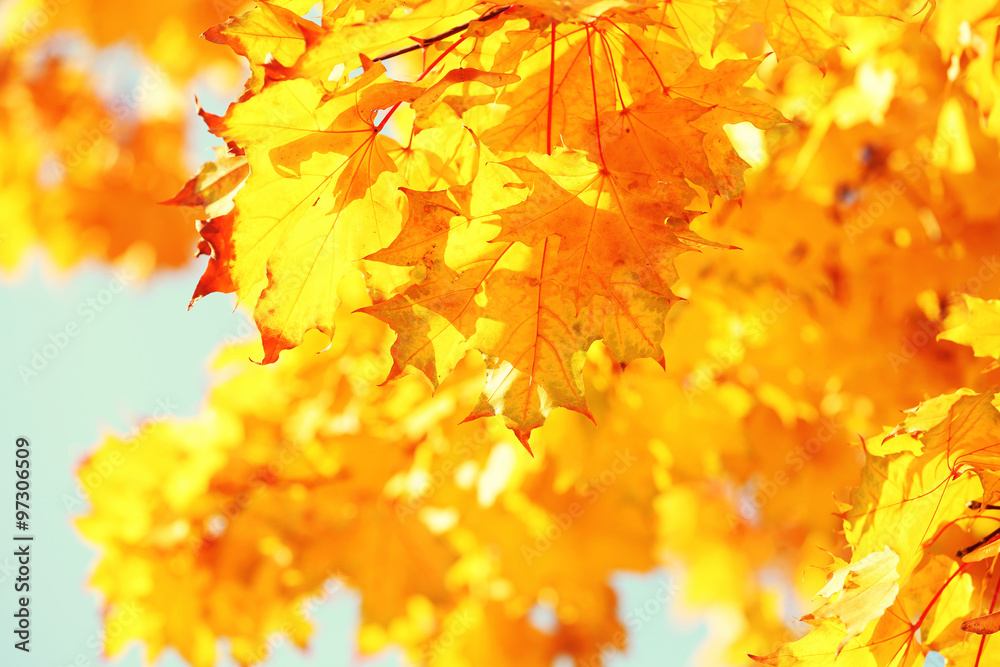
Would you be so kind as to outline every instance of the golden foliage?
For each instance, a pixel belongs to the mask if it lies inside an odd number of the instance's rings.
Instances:
[[[470,416],[501,415],[524,443],[556,406],[588,414],[581,373],[586,352],[595,339],[606,339],[620,363],[663,356],[658,344],[676,276],[673,261],[684,250],[711,245],[689,231],[690,207],[698,195],[738,196],[745,164],[731,146],[723,125],[747,121],[764,130],[783,120],[766,102],[738,96],[757,63],[727,59],[706,70],[672,25],[655,16],[664,3],[581,6],[503,6],[484,11],[469,3],[430,1],[410,5],[339,6],[327,13],[321,29],[263,4],[209,34],[248,58],[253,74],[242,97],[220,118],[208,118],[210,130],[247,156],[251,176],[236,196],[228,253],[217,292],[233,288],[241,301],[253,303],[267,364],[314,328],[332,336],[337,284],[349,271],[364,271],[382,312],[404,342],[395,361],[399,373],[416,372],[436,385],[466,350],[478,350],[488,362],[485,392]],[[419,75],[390,77],[384,65],[407,52],[406,43],[418,33],[424,41]],[[464,222],[428,219],[424,207],[409,208],[399,189],[439,192],[437,217],[464,217]],[[408,247],[404,265],[393,265],[393,256],[411,239],[428,247],[420,258]],[[284,37],[277,53],[269,47],[270,34]],[[420,266],[420,275],[400,271],[396,266]],[[247,39],[245,25],[264,38]]]
[[[108,648],[139,638],[153,657],[169,645],[198,667],[214,664],[221,637],[241,664],[260,662],[275,631],[304,646],[312,632],[302,604],[335,577],[362,594],[362,651],[398,644],[416,665],[547,664],[563,653],[585,666],[601,664],[609,647],[624,648],[635,620],[622,615],[609,576],[666,564],[686,573],[678,596],[689,607],[729,611],[701,660],[711,664],[832,665],[920,665],[931,650],[964,667],[997,661],[995,542],[977,544],[997,520],[1000,414],[986,356],[995,362],[1000,199],[994,3],[713,0],[491,3],[409,0],[324,3],[319,24],[304,18],[307,5],[263,2],[205,33],[247,60],[251,76],[224,116],[201,115],[226,146],[171,201],[196,211],[208,266],[193,296],[230,292],[254,312],[264,350],[224,349],[206,412],[192,421],[153,424],[132,440],[108,439],[79,470],[93,506],[78,526],[103,552],[92,583],[105,593],[109,621],[134,602],[151,611]],[[48,217],[33,179],[51,137],[58,146],[106,114],[97,98],[31,94],[76,76],[59,63],[30,78],[10,51],[1,140],[11,145],[13,177],[0,185],[15,214],[5,267],[38,239],[55,255],[116,257],[138,241],[154,244],[161,264],[192,243],[180,231],[115,223],[116,216]],[[167,124],[116,141],[161,179],[179,181]],[[110,193],[106,160],[59,183],[59,206],[85,208],[81,188]],[[84,246],[58,225],[105,226],[106,246]],[[533,627],[526,616],[536,606],[551,608],[558,620],[550,633]],[[163,51],[157,35],[138,40],[150,59],[180,48],[201,26]],[[125,20],[93,33],[98,43],[125,34]],[[200,7],[179,4],[184,23],[201,20]],[[169,75],[182,81],[194,66],[181,58]],[[125,199],[140,181],[119,178]],[[19,135],[23,121],[43,130]]]

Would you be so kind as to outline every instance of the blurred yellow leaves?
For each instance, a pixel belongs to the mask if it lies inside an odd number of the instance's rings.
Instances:
[[[194,215],[156,204],[172,195],[188,173],[185,151],[187,124],[182,111],[191,102],[185,87],[194,76],[204,76],[223,86],[234,87],[240,72],[232,54],[199,38],[200,32],[244,4],[219,2],[144,3],[49,0],[14,0],[5,4],[0,21],[0,140],[4,157],[0,204],[6,215],[0,247],[0,267],[7,272],[18,267],[31,249],[40,245],[59,268],[69,268],[88,258],[125,263],[145,274],[157,268],[179,267],[192,259],[197,239]],[[120,54],[97,49],[119,47]]]
[[[807,636],[757,661],[770,665],[833,664],[833,655],[848,655],[845,665],[887,664],[887,649],[893,648],[892,664],[912,664],[930,649],[948,656],[964,653],[970,643],[980,645],[975,657],[952,658],[960,665],[980,665],[986,637],[976,642],[965,633],[992,634],[989,614],[996,608],[995,594],[985,618],[978,618],[969,591],[996,588],[994,568],[996,549],[992,546],[977,547],[975,527],[980,518],[996,519],[983,513],[1000,497],[998,486],[1000,418],[994,390],[978,394],[968,389],[932,399],[909,411],[908,416],[869,452],[861,486],[854,491],[844,514],[847,543],[852,547],[852,564],[835,569],[827,586],[818,594],[827,598],[857,570],[867,572],[852,584],[851,593],[802,618],[818,627]],[[966,297],[972,314],[965,330],[990,333],[988,303]],[[900,596],[898,613],[886,609],[896,604],[897,580],[911,589],[924,606],[904,605]],[[889,444],[898,437],[917,441],[899,448]],[[831,641],[839,633],[847,632],[834,652]],[[978,335],[956,336],[976,346]],[[864,635],[852,645],[849,641],[864,630]],[[970,552],[983,556],[963,557]]]
[[[173,190],[186,171],[179,148],[183,142],[183,126],[173,117],[142,119],[136,115],[138,100],[156,88],[170,85],[162,71],[148,69],[132,92],[107,102],[98,97],[87,74],[57,59],[45,59],[30,77],[24,73],[25,54],[0,51],[3,93],[0,108],[0,142],[5,143],[0,203],[5,211],[4,238],[0,246],[0,266],[7,270],[15,268],[34,244],[42,244],[59,267],[69,267],[88,257],[130,261],[147,272],[154,266],[178,266],[190,260],[194,239],[193,218],[155,204]]]
[[[145,56],[162,67],[171,78],[184,80],[208,68],[215,68],[229,77],[238,75],[233,60],[223,50],[206,43],[199,35],[208,27],[238,12],[250,4],[244,0],[219,0],[212,2],[197,0],[181,0],[177,2],[139,4],[126,1],[72,0],[12,0],[5,12],[3,45],[6,49],[24,51],[40,45],[51,36],[70,30],[82,32],[95,46],[102,47],[124,42],[138,47]]]
[[[127,637],[141,638],[154,656],[164,645],[176,646],[193,665],[213,664],[215,637],[229,637],[237,660],[248,663],[273,631],[289,632],[284,623],[325,580],[337,576],[362,594],[362,650],[374,652],[390,641],[402,644],[415,656],[434,655],[437,664],[465,664],[476,655],[515,650],[504,633],[533,632],[536,641],[516,646],[527,664],[547,664],[561,651],[589,657],[605,642],[624,645],[607,576],[619,569],[643,570],[652,566],[652,485],[650,455],[611,438],[595,444],[582,462],[558,438],[539,460],[551,461],[564,446],[566,467],[555,484],[553,470],[524,455],[513,438],[491,421],[457,424],[456,414],[472,408],[481,371],[467,360],[435,393],[414,377],[383,386],[375,384],[388,370],[388,328],[366,315],[340,313],[333,348],[318,356],[315,338],[280,364],[239,373],[215,387],[211,411],[192,423],[158,423],[144,430],[138,442],[111,441],[80,469],[83,481],[98,474],[103,481],[91,491],[94,513],[79,522],[82,533],[108,550],[92,581],[106,593],[110,614],[135,604],[149,610],[142,624],[129,624]],[[541,598],[554,605],[562,623],[553,636],[529,629],[523,616]],[[346,298],[348,310],[364,304],[360,281],[354,281]],[[176,604],[186,604],[192,619],[174,630]],[[228,352],[225,369],[245,358],[245,348]],[[595,545],[589,538],[608,525],[615,529]],[[571,555],[587,549],[589,561],[576,563]]]

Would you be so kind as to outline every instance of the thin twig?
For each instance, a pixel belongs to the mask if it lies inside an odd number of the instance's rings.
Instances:
[[[420,49],[449,37],[465,30],[474,22],[481,22],[489,20],[505,12],[510,9],[513,5],[506,5],[496,8],[484,14],[478,18],[455,27],[447,31],[426,39],[419,40],[419,42],[410,46],[387,53],[373,59],[374,62],[385,60]]]
[[[972,501],[967,504],[968,508],[973,510],[978,509],[995,510],[1000,509],[1000,505],[984,504],[978,501]]]
[[[977,549],[1000,535],[1000,528],[998,528],[974,544],[960,550],[956,553],[956,557],[961,558]]]

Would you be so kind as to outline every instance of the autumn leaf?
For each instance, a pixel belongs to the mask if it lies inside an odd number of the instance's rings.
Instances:
[[[237,17],[233,17],[224,23],[211,28],[204,33],[203,37],[212,43],[229,45],[234,52],[246,58],[252,68],[252,73],[246,84],[247,91],[257,91],[263,85],[265,63],[275,62],[281,65],[292,65],[305,51],[308,43],[318,38],[321,31],[319,27],[290,10],[279,5],[260,1],[256,7]]]
[[[199,174],[189,180],[175,196],[161,203],[172,205],[195,207],[199,209],[200,217],[207,219],[223,215],[230,212],[233,206],[233,198],[237,190],[245,181],[249,171],[245,155],[228,155],[221,151],[215,161],[204,164]]]
[[[529,451],[528,438],[531,430],[541,425],[553,407],[566,407],[590,416],[584,397],[582,372],[586,351],[595,337],[585,318],[574,317],[573,303],[563,295],[552,274],[559,243],[546,239],[531,254],[531,267],[522,273],[499,269],[492,272],[486,287],[487,308],[484,315],[489,322],[477,331],[474,345],[484,354],[487,365],[486,384],[480,399],[468,418],[475,418],[500,414]],[[534,299],[524,298],[517,287],[526,277],[534,289]]]
[[[820,608],[806,615],[803,620],[811,621],[837,617],[845,624],[846,634],[841,646],[860,633],[869,622],[880,616],[893,602],[899,590],[897,566],[900,559],[887,546],[883,552],[871,554],[854,563],[839,568],[830,573],[827,584],[817,595],[830,600]]]
[[[675,200],[668,188],[646,194],[643,174],[607,173],[579,152],[557,152],[551,156],[531,154],[525,158],[505,163],[531,191],[522,204],[499,211],[502,230],[496,241],[518,241],[532,247],[554,235],[560,238],[558,255],[553,257],[548,275],[562,285],[573,297],[578,308],[588,305],[595,295],[610,296],[612,271],[618,266],[635,267],[640,276],[639,286],[660,296],[670,296],[669,286],[677,279],[672,260],[688,247],[665,222],[671,213],[679,214],[681,209],[671,205]]]
[[[899,591],[897,566],[900,559],[887,546],[883,552],[869,554],[856,562],[838,567],[829,573],[827,585],[816,594],[829,600],[801,619],[820,628],[798,642],[786,653],[762,658],[750,655],[755,661],[771,665],[810,664],[831,664],[835,661],[829,656],[819,657],[824,653],[829,653],[829,641],[839,633],[843,635],[833,654],[838,658],[846,644],[865,630],[869,623],[881,617],[887,608],[893,605]]]
[[[1000,358],[1000,341],[996,332],[1000,329],[1000,304],[995,300],[985,300],[967,295],[962,295],[968,312],[968,321],[943,332],[937,337],[941,340],[948,340],[959,344],[971,346],[976,356],[985,357]]]
[[[233,107],[214,131],[231,140],[241,142],[252,174],[235,198],[236,215],[233,226],[231,277],[239,298],[257,300],[255,315],[264,336],[265,362],[275,361],[279,352],[298,343],[308,328],[318,328],[332,335],[333,311],[337,305],[336,284],[352,267],[352,261],[381,247],[399,231],[399,212],[394,202],[395,164],[385,151],[391,141],[379,135],[370,115],[361,115],[355,106],[353,86],[322,102],[325,91],[318,83],[295,79],[269,87],[257,96]],[[328,129],[338,116],[343,127],[333,132]],[[282,248],[294,248],[294,253],[281,253]],[[350,225],[337,222],[350,219]]]
[[[400,234],[388,247],[371,255],[370,260],[400,266],[419,266],[423,273],[423,279],[401,293],[365,309],[369,313],[386,322],[398,333],[392,348],[393,365],[387,379],[392,380],[411,369],[423,375],[436,387],[447,377],[465,353],[467,340],[473,336],[484,308],[476,300],[486,278],[510,246],[488,244],[496,232],[496,227],[463,215],[463,206],[468,204],[468,188],[457,188],[452,190],[426,193],[406,190],[409,217]],[[451,248],[461,249],[463,256],[453,269],[445,262],[445,253]]]

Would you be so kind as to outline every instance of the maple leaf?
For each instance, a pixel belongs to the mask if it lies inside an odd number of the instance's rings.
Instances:
[[[239,298],[256,300],[255,315],[264,343],[264,363],[273,362],[282,350],[298,345],[308,329],[318,329],[332,336],[333,313],[339,303],[336,286],[348,272],[360,269],[360,259],[385,246],[398,234],[401,218],[399,187],[403,182],[398,163],[412,161],[414,152],[431,150],[410,144],[405,150],[381,132],[384,119],[376,125],[376,114],[408,100],[417,109],[434,105],[448,86],[473,81],[497,87],[509,79],[472,69],[424,88],[383,79],[385,68],[377,64],[352,83],[329,90],[314,81],[296,78],[274,83],[230,108],[225,118],[208,118],[211,129],[246,152],[251,174],[235,199],[235,215],[232,227],[230,279]]]
[[[478,330],[473,344],[485,355],[487,362],[486,382],[481,398],[468,418],[476,418],[494,414],[502,416],[528,450],[529,431],[540,426],[553,407],[565,407],[590,416],[584,397],[582,370],[587,349],[596,337],[585,318],[575,317],[572,302],[564,296],[553,275],[558,243],[547,239],[532,253],[530,269],[521,273],[501,269],[492,271],[485,286],[488,305],[483,315],[488,321]],[[527,279],[530,288],[526,295],[519,286]]]
[[[870,621],[881,616],[887,607],[892,605],[899,591],[897,566],[900,558],[887,546],[882,553],[871,553],[858,561],[838,568],[829,574],[827,584],[817,595],[829,599],[824,605],[801,619],[808,621],[817,621],[828,618],[838,618],[844,623],[846,634],[840,648],[862,631]]]
[[[1000,359],[1000,339],[996,333],[1000,328],[1000,302],[993,300],[985,300],[968,295],[962,295],[967,309],[969,318],[966,322],[945,331],[938,335],[938,340],[947,340],[972,347],[976,356]]]
[[[825,604],[800,619],[821,628],[819,632],[815,632],[778,653],[765,658],[750,656],[755,661],[771,665],[810,664],[832,664],[833,660],[820,655],[830,652],[830,642],[838,633],[842,636],[833,653],[837,657],[850,641],[865,630],[869,623],[881,617],[887,608],[893,605],[899,591],[897,566],[900,559],[887,547],[881,552],[872,553],[855,562],[837,567],[829,573],[827,585],[816,594],[829,600]]]
[[[988,499],[997,496],[992,476],[998,465],[997,435],[1000,431],[1000,413],[995,406],[995,392],[975,393],[968,389],[932,399],[908,412],[907,417],[879,443],[870,448],[862,483],[852,496],[854,503],[844,512],[846,537],[858,567],[882,553],[893,553],[893,580],[909,578],[914,571],[930,578],[932,587],[936,582],[927,570],[916,570],[945,529],[964,514],[968,498],[981,496],[985,487]],[[882,642],[905,635],[904,643],[895,651],[893,665],[902,651],[903,663],[910,654],[915,630],[921,626],[938,600],[943,599],[931,624],[938,629],[921,640],[934,647],[932,636],[938,638],[938,648],[953,648],[962,638],[952,633],[945,642],[940,636],[968,606],[967,598],[955,591],[942,598],[955,578],[981,557],[963,558],[966,564],[937,576],[940,587],[918,619],[902,632],[889,634],[888,628],[898,623],[883,613],[888,605],[849,607],[853,611],[864,611],[857,624],[825,608],[802,619],[812,621],[836,615],[843,624],[844,639],[836,646],[837,655],[864,626],[879,618],[874,634],[870,634],[855,648],[877,653]],[[801,640],[784,646],[765,658],[753,658],[771,665],[830,664],[831,642],[842,626],[835,625],[816,630]],[[962,622],[961,630],[985,635],[994,632],[991,614]],[[990,315],[977,308],[972,320],[974,328]],[[850,567],[838,571],[837,585],[844,583]],[[877,640],[880,627],[887,640]],[[871,599],[880,599],[880,593],[872,593]],[[836,586],[823,588],[830,593]]]
[[[945,530],[964,515],[968,498],[981,496],[983,487],[976,475],[996,470],[995,454],[991,451],[1000,428],[1000,414],[992,404],[994,393],[978,395],[966,391],[928,401],[888,434],[883,442],[870,449],[862,484],[852,495],[853,505],[844,513],[847,542],[853,547],[854,564],[834,571],[836,575],[820,594],[832,593],[846,581],[855,568],[867,567],[872,576],[866,580],[869,590],[857,591],[805,617],[808,622],[821,622],[815,630],[801,640],[784,645],[769,656],[753,659],[769,665],[834,664],[834,658],[845,650],[856,651],[849,660],[866,665],[875,657],[881,665],[891,653],[892,664],[911,664],[928,646],[936,650],[953,647],[964,639],[960,633],[946,632],[968,608],[968,583],[960,583],[961,588],[949,590],[970,565],[958,565],[953,558],[939,559],[945,567],[918,569]],[[900,605],[899,613],[884,613],[895,601],[881,602],[889,592],[884,572],[871,564],[884,553],[892,554],[892,597],[897,594],[896,581],[905,581],[916,590],[936,590],[915,621],[906,621],[906,606]],[[962,631],[989,633],[990,619],[965,621]],[[896,438],[919,440],[916,447],[891,443]],[[918,640],[916,633],[935,610],[923,637]],[[854,622],[837,611],[842,600],[849,615],[857,614]],[[869,626],[852,645],[851,640]],[[866,593],[858,602],[855,593]]]
[[[736,152],[724,129],[726,124],[748,122],[762,130],[772,129],[784,120],[784,116],[769,104],[748,95],[742,95],[740,89],[754,74],[759,63],[752,59],[722,61],[709,70],[694,63],[678,78],[666,88],[673,97],[692,101],[709,110],[692,120],[692,126],[704,132],[704,152],[709,166],[708,175],[699,183],[729,197],[737,197],[743,189],[743,173],[748,165]]]
[[[668,188],[644,196],[645,175],[609,173],[591,162],[581,153],[558,151],[552,156],[534,154],[505,164],[531,189],[525,202],[498,212],[503,230],[496,241],[517,241],[533,246],[552,236],[560,237],[559,251],[548,274],[572,293],[578,308],[587,305],[596,294],[609,296],[612,270],[619,265],[631,267],[640,275],[639,286],[660,296],[669,296],[669,287],[677,278],[673,263],[676,256],[691,247],[675,235],[666,220],[673,213],[679,213]]]
[[[205,271],[201,277],[189,303],[189,308],[202,297],[212,293],[232,293],[236,291],[236,286],[232,280],[233,249],[231,244],[234,216],[231,212],[199,223],[198,230],[201,240],[198,244],[198,254],[209,256],[208,264]]]
[[[719,9],[726,31],[720,36],[725,37],[728,33],[743,29],[753,23],[762,24],[770,44],[779,58],[800,55],[811,63],[823,66],[826,50],[843,44],[840,37],[830,29],[830,21],[835,9],[830,4],[813,0],[792,0],[777,2],[770,0],[737,0],[722,3]]]
[[[595,337],[586,315],[578,316],[569,300],[565,298],[551,276],[558,241],[543,240],[538,248],[515,247],[514,243],[486,243],[497,232],[495,227],[475,224],[460,214],[460,203],[452,201],[447,193],[407,193],[410,201],[410,222],[395,242],[369,259],[406,265],[424,264],[425,279],[394,298],[365,310],[393,325],[400,333],[393,347],[394,364],[389,377],[396,377],[409,366],[422,373],[435,385],[453,368],[467,346],[481,351],[488,359],[486,388],[469,418],[495,414],[503,415],[526,447],[530,430],[540,425],[552,407],[563,405],[589,415],[583,396],[582,366],[586,351]],[[445,264],[444,255],[451,243],[461,249],[460,273]],[[527,278],[536,289],[533,299],[523,299],[521,283]],[[528,271],[507,268],[511,264],[531,263]],[[476,298],[481,292],[487,305],[479,305]]]
[[[199,209],[200,217],[206,219],[223,215],[232,211],[234,194],[245,181],[250,169],[244,155],[230,155],[218,150],[217,160],[205,163],[198,174],[187,182],[175,196],[161,203],[172,205],[195,207]]]
[[[473,191],[468,187],[433,193],[407,192],[410,216],[398,238],[385,249],[370,256],[368,260],[421,268],[420,280],[401,293],[365,310],[392,325],[398,333],[389,380],[413,368],[437,386],[468,348],[480,351],[487,359],[487,382],[482,398],[470,416],[503,415],[525,445],[532,429],[540,425],[553,407],[565,407],[589,415],[584,397],[582,361],[592,342],[604,334],[622,364],[643,356],[662,359],[663,312],[673,298],[666,285],[673,281],[672,258],[696,242],[689,232],[678,239],[660,219],[660,202],[605,194],[593,183],[604,179],[581,154],[534,157],[555,173],[560,162],[569,173],[561,176],[561,185],[591,190],[593,199],[563,188],[530,161],[502,165],[516,174],[526,169],[531,194],[520,204],[500,210],[496,218],[476,219],[472,214]],[[605,275],[594,291],[602,296],[596,303],[575,302],[566,295],[575,293],[572,281],[581,275]],[[581,227],[572,237],[522,229],[513,235],[503,230],[509,220],[526,221],[527,225],[550,225],[558,231]],[[618,231],[612,226],[627,218],[615,209],[619,201],[646,226]],[[614,237],[629,233],[633,241],[616,247],[633,254],[614,257]],[[648,271],[629,273],[628,264],[649,265],[658,255],[659,265]],[[590,226],[558,223],[560,217],[591,219]],[[492,182],[501,184],[506,170],[493,169]],[[525,281],[536,291],[525,298]],[[507,194],[516,199],[520,185]]]
[[[265,63],[275,62],[286,66],[294,64],[305,51],[308,43],[318,38],[322,31],[319,27],[290,10],[279,5],[261,1],[253,9],[237,17],[233,17],[224,23],[211,28],[204,33],[204,38],[211,42],[230,46],[234,52],[245,57],[251,66],[251,75],[246,84],[246,91],[256,91],[263,85]]]
[[[424,273],[422,280],[400,293],[363,310],[388,323],[398,333],[392,348],[393,365],[387,379],[395,379],[412,368],[428,379],[435,388],[447,376],[466,352],[466,340],[473,336],[483,309],[476,300],[485,278],[510,246],[491,246],[487,243],[496,233],[496,227],[463,216],[462,205],[468,202],[467,188],[457,188],[449,191],[423,192],[404,190],[408,199],[409,217],[400,234],[388,247],[371,255],[370,260],[401,266],[420,266]],[[445,253],[457,251],[462,255],[452,261],[454,268],[445,261]]]
[[[365,63],[403,51],[409,51],[424,45],[423,35],[436,41],[468,27],[472,22],[489,20],[506,10],[508,6],[501,6],[482,13],[475,11],[477,3],[469,0],[406,0],[402,2],[361,3],[345,2],[326,14],[323,33],[310,41],[309,48],[296,63],[293,69],[297,75],[326,77],[337,69],[349,72]]]
[[[242,144],[252,173],[235,199],[236,215],[232,228],[232,281],[241,300],[260,296],[254,313],[264,337],[265,362],[274,361],[280,351],[299,343],[306,329],[315,327],[332,335],[333,310],[338,302],[335,285],[352,267],[352,260],[380,248],[399,231],[399,212],[394,202],[395,164],[385,151],[391,141],[379,135],[371,118],[358,113],[352,87],[321,103],[326,91],[318,84],[304,80],[292,80],[268,87],[260,95],[234,106],[214,129],[218,133]],[[329,127],[338,116],[342,127],[332,132]],[[280,248],[295,249],[281,254]],[[350,219],[351,225],[337,222]],[[260,293],[266,280],[268,289]]]
[[[888,546],[899,555],[901,576],[907,576],[923,557],[924,543],[954,516],[961,515],[969,498],[976,497],[981,486],[968,474],[951,481],[952,470],[946,452],[938,451],[924,455],[903,452],[880,456],[874,446],[869,452],[870,460],[863,473],[862,483],[851,495],[858,499],[844,515],[847,539],[854,546],[856,555],[862,556],[877,552]]]

